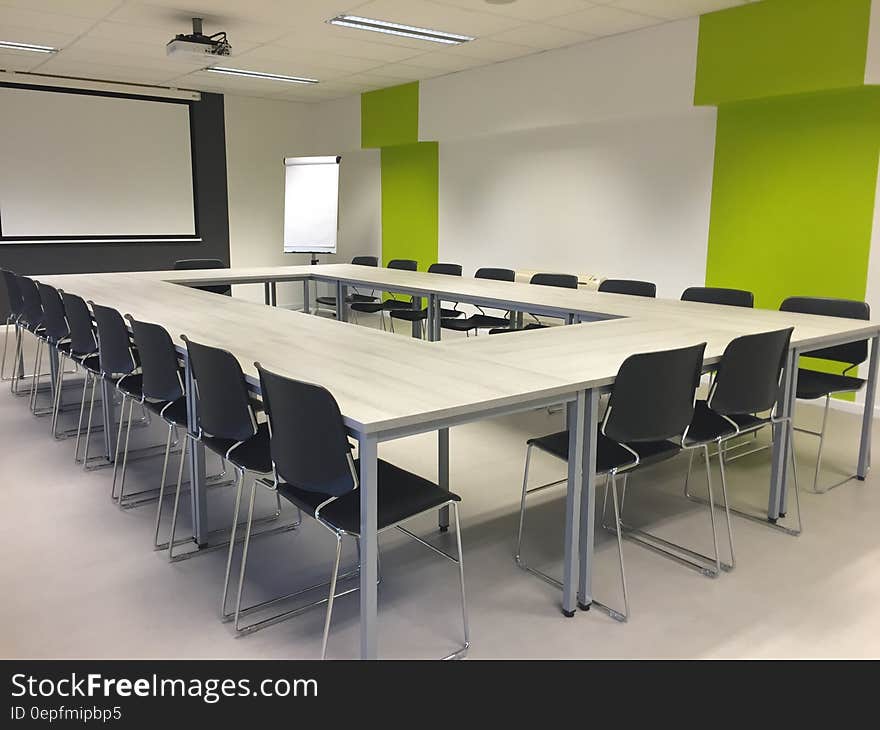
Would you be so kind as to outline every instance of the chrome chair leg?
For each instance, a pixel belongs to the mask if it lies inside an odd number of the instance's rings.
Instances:
[[[616,532],[622,593],[624,604],[624,610],[622,614],[607,608],[595,602],[592,604],[619,615],[613,617],[620,621],[625,622],[628,620],[630,614],[629,609],[628,594],[624,563],[620,511],[618,504],[618,499],[616,481],[616,473],[611,473],[611,482],[612,496],[615,514]]]
[[[175,427],[169,423],[161,478],[158,497],[154,536],[154,550],[160,549],[159,536],[162,509],[164,501],[165,485],[167,474],[167,469],[169,461],[171,449],[172,438]]]
[[[122,507],[123,503],[125,482],[126,478],[128,454],[129,454],[129,446],[131,426],[133,418],[133,412],[135,401],[133,398],[128,398],[129,402],[129,413],[127,421],[125,443],[122,458],[122,463],[120,485],[118,501],[119,506]],[[123,406],[125,400],[123,398]]]
[[[117,432],[117,436],[114,454],[114,459],[111,492],[111,501],[117,501],[116,492],[116,486],[119,467],[119,460],[121,445],[123,428],[125,420],[125,411],[127,403],[127,398],[123,395],[120,407],[120,417]],[[117,503],[121,504],[121,500]]]
[[[86,427],[86,431],[84,451],[84,455],[82,461],[84,469],[88,469],[89,450],[90,444],[91,430],[93,414],[96,388],[98,379],[98,375],[92,374],[92,381],[88,419]],[[104,404],[104,407],[110,408],[112,404]]]
[[[36,349],[34,359],[33,375],[31,379],[31,384],[29,398],[29,407],[32,413],[35,411],[36,394],[40,376],[41,360],[43,340],[37,336],[36,341]]]
[[[241,616],[241,605],[251,533],[256,491],[256,480],[254,480],[251,491],[248,508],[248,513],[245,536],[242,550],[242,554],[237,592],[234,622],[234,627],[237,633],[241,630],[240,618]],[[230,560],[233,546],[235,542],[230,542]]]
[[[821,428],[819,434],[819,444],[818,449],[812,489],[814,493],[821,493],[818,488],[818,482],[821,465],[827,421],[830,405],[830,395],[826,395]]]
[[[83,424],[83,419],[85,408],[86,397],[88,386],[91,376],[90,372],[84,368],[85,375],[83,383],[83,388],[77,433],[75,445],[75,454],[74,458],[75,462],[79,462],[79,448]]]
[[[714,575],[720,575],[722,569],[718,544],[717,531],[715,519],[715,512],[714,499],[711,480],[711,468],[708,445],[703,445],[705,463],[707,472],[707,486],[709,505],[709,510],[714,551],[714,558],[715,568]],[[719,458],[722,458],[721,452],[719,450]]]
[[[243,487],[244,475],[243,470],[236,468],[237,475],[236,484],[236,492],[233,509],[232,522],[230,530],[229,545],[223,588],[221,595],[220,610],[221,620],[228,619],[227,606],[229,582],[236,540],[236,533],[238,524],[242,491]]]
[[[326,657],[326,651],[332,614],[333,605],[335,597],[337,580],[341,555],[342,535],[337,533],[336,537],[337,543],[334,564],[330,582],[322,641],[321,658],[323,661]]]
[[[468,615],[466,597],[462,547],[461,538],[459,507],[457,502],[452,502],[455,521],[455,528],[459,573],[464,639],[464,646],[452,657],[456,657],[464,656],[470,645]]]
[[[719,449],[718,457],[720,469],[723,505],[725,514],[728,538],[730,559],[729,570],[733,570],[736,565],[732,527],[729,504],[726,476],[725,460],[724,449]]]
[[[57,375],[55,383],[55,388],[52,411],[51,426],[51,432],[54,439],[59,439],[57,430],[58,418],[61,405],[61,394],[63,385],[64,363],[64,357],[59,355]]]
[[[172,512],[172,519],[168,544],[168,554],[169,560],[174,560],[174,549],[176,542],[176,526],[178,514],[181,489],[188,442],[192,442],[188,434],[181,446],[179,466]],[[161,510],[161,501],[159,507]],[[194,446],[190,443],[190,447]]]
[[[521,557],[521,551],[524,527],[524,522],[526,507],[528,480],[532,450],[533,446],[529,444],[527,449],[523,480],[517,538],[514,559],[518,567],[526,569]]]
[[[8,349],[9,327],[12,322],[12,316],[8,315],[6,321],[4,332],[4,340],[2,360],[0,363],[0,381],[4,382],[8,380],[6,373],[6,365]]]

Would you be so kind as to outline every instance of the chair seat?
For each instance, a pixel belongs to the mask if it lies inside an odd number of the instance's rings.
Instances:
[[[132,374],[124,377],[117,384],[118,389],[127,395],[131,397],[139,399],[142,398],[143,392],[142,386],[143,384],[143,376],[139,374]]]
[[[378,531],[426,511],[460,499],[458,495],[444,490],[432,482],[383,460],[379,459],[377,463],[378,467],[377,513]],[[351,534],[360,534],[360,490],[353,490],[325,506],[320,512],[320,518],[335,528]],[[278,488],[281,495],[314,518],[317,506],[330,499],[328,495],[303,489],[287,483],[281,483]],[[359,469],[359,460],[355,459],[355,467]]]
[[[336,298],[329,296],[318,296],[315,301],[319,304],[321,304],[332,307],[336,307]]]
[[[100,366],[100,359],[98,354],[92,354],[84,357],[80,355],[73,355],[74,358],[87,370],[94,374],[100,374],[101,371]]]
[[[816,399],[835,393],[858,391],[863,387],[866,381],[860,378],[849,376],[822,372],[806,369],[798,369],[797,397],[803,399]]]
[[[270,441],[268,423],[264,422],[258,425],[258,429],[256,434],[232,450],[228,458],[229,462],[245,470],[260,473],[272,473],[272,463],[270,449]],[[203,436],[202,441],[206,447],[215,453],[225,458],[227,453],[237,442],[233,440]]]
[[[509,327],[509,321],[505,318],[481,314],[475,314],[463,319],[451,319],[448,321],[441,322],[441,327],[456,331],[467,331],[473,329],[484,329],[496,327]]]
[[[396,309],[389,312],[392,318],[408,321],[421,321],[427,319],[427,309],[416,310],[408,309]]]
[[[183,396],[173,401],[156,401],[146,400],[145,405],[150,411],[162,417],[167,422],[177,426],[186,426],[188,422],[187,411],[186,396]]]
[[[548,328],[548,325],[534,323],[530,323],[521,329],[511,329],[507,327],[503,328],[494,328],[489,331],[489,335],[493,335],[521,331],[527,331]]]
[[[698,400],[695,405],[694,415],[687,434],[686,444],[691,445],[701,443],[706,443],[730,437],[741,431],[750,430],[770,423],[770,419],[747,414],[731,415],[725,418],[711,409],[705,400]],[[727,418],[736,422],[739,430],[732,425]]]
[[[615,441],[598,432],[597,443],[596,473],[601,474],[633,464],[635,460],[633,454]],[[657,441],[626,444],[639,454],[639,465],[642,466],[663,461],[676,455],[680,450],[680,446],[671,441],[662,440]],[[562,431],[549,435],[531,439],[526,444],[535,446],[567,462],[569,451],[569,431]]]

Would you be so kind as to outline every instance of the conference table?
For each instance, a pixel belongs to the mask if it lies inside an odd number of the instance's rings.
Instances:
[[[778,410],[781,415],[793,414],[800,355],[843,342],[871,339],[857,474],[863,480],[870,467],[870,445],[880,349],[880,322],[836,318],[658,299],[342,264],[299,266],[39,276],[40,281],[167,328],[186,364],[186,350],[180,335],[231,351],[240,362],[251,390],[259,396],[259,381],[254,363],[286,376],[323,385],[337,397],[348,433],[357,441],[360,464],[361,535],[360,598],[362,658],[378,657],[376,486],[379,443],[422,433],[437,432],[438,484],[449,489],[449,428],[469,422],[559,404],[565,404],[570,448],[565,510],[561,608],[566,617],[599,601],[593,597],[592,571],[596,499],[596,441],[600,395],[610,390],[621,363],[632,354],[706,342],[704,367],[711,370],[730,341],[738,336],[792,326],[794,330],[779,392]],[[349,323],[346,296],[351,287],[399,293],[427,299],[427,340],[399,336]],[[461,303],[558,318],[570,325],[494,336],[441,341],[440,301]],[[337,316],[333,319],[204,292],[190,287],[211,284],[263,284],[266,304],[277,304],[277,283],[303,282],[304,311],[309,312],[309,282],[325,282],[336,288]],[[194,541],[198,550],[210,547],[203,448],[191,441],[190,475]],[[781,426],[774,432],[767,518],[775,522],[786,510],[788,440]],[[188,400],[189,430],[196,433],[198,400]],[[105,408],[105,455],[112,460],[109,408]],[[187,363],[188,394],[195,393]],[[440,513],[440,527],[448,526],[448,515]],[[113,403],[109,389],[103,403]]]

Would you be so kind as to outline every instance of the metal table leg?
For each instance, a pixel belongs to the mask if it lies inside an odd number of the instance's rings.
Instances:
[[[578,589],[579,567],[579,537],[586,411],[586,394],[580,391],[576,400],[567,406],[569,417],[569,451],[564,540],[563,585],[562,611],[565,616],[571,617],[575,614]]]
[[[337,318],[338,321],[348,321],[346,300],[347,296],[347,286],[340,281],[336,281],[336,296]]]
[[[865,397],[857,475],[860,480],[865,480],[871,465],[871,442],[875,400],[877,388],[878,362],[880,358],[880,336],[876,336],[871,339],[871,351]]]
[[[303,279],[303,313],[310,314],[310,279]]]
[[[422,321],[414,320],[411,327],[411,336],[414,338],[421,338]],[[421,297],[413,296],[412,299],[412,309],[418,312],[421,308]],[[429,297],[429,302],[432,297]]]
[[[377,441],[375,436],[360,435],[359,439],[360,497],[360,591],[361,659],[376,659],[378,654],[377,629],[377,588],[378,566],[377,513]]]
[[[264,304],[268,306],[271,305],[271,297],[270,284],[268,281],[264,283]]]
[[[449,428],[438,429],[438,485],[444,490],[449,491],[450,476],[449,465]],[[449,522],[449,507],[445,506],[439,510],[438,517],[438,525],[441,532],[448,532]]]
[[[185,357],[185,361],[188,433],[194,438],[186,439],[189,446],[189,476],[191,487],[190,493],[192,509],[193,537],[200,548],[207,546],[209,538],[207,514],[205,458],[204,446],[196,441],[194,437],[198,435],[198,420],[196,390],[189,359]]]
[[[277,282],[273,281],[269,283],[270,302],[271,306],[277,306]]]
[[[773,426],[772,465],[768,509],[768,519],[775,523],[778,518],[784,502],[783,496],[787,477],[788,450],[789,446],[787,428],[783,422]],[[777,411],[781,418],[785,418],[792,414],[794,395],[792,388],[792,383],[796,378],[796,370],[798,359],[797,353],[791,348],[787,356],[778,398]]]
[[[581,461],[580,490],[580,515],[578,579],[577,606],[583,610],[588,610],[593,601],[592,584],[593,571],[592,566],[595,537],[596,464],[599,392],[591,388],[580,396],[584,398],[583,414],[582,439],[579,444]],[[580,413],[572,413],[569,409],[569,423],[576,424]],[[573,478],[571,463],[571,457],[569,463],[569,480]]]
[[[435,294],[430,294],[427,298],[427,317],[424,323],[426,330],[426,337],[428,341],[436,341],[436,333],[435,320],[439,307],[439,301]]]

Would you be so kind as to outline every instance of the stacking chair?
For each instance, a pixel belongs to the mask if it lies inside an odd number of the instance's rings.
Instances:
[[[225,602],[235,538],[234,534],[245,476],[269,475],[272,470],[269,448],[269,430],[267,422],[259,423],[254,405],[250,398],[242,370],[236,358],[228,351],[197,343],[181,334],[187,348],[187,355],[195,388],[198,418],[196,436],[186,433],[192,449],[199,442],[234,468],[236,475],[236,493],[223,594]],[[169,559],[174,560],[187,555],[175,555],[174,549],[178,544],[176,531],[186,449],[182,449],[174,500],[168,546]],[[276,493],[277,511],[271,516],[260,521],[276,520],[281,514],[280,499]],[[283,529],[292,529],[300,525],[298,521]]]
[[[393,331],[393,323],[396,318],[411,323],[416,322],[420,323],[419,329],[422,336],[426,333],[426,328],[420,325],[427,319],[428,313],[428,309],[424,308],[420,310],[408,309],[397,309],[390,312]],[[429,266],[428,273],[434,273],[461,277],[462,273],[462,266],[458,264],[446,263],[434,263]],[[464,313],[457,308],[457,303],[454,308],[442,308],[440,313],[441,319],[457,318]]]
[[[745,290],[715,287],[688,287],[681,295],[681,301],[699,302],[713,304],[750,308],[754,308],[754,296],[752,292]]]
[[[122,316],[117,310],[89,302],[93,312],[97,330],[100,368],[101,378],[112,382],[121,397],[120,413],[113,467],[113,477],[111,489],[111,499],[122,506],[129,449],[129,441],[135,403],[143,406],[142,378],[138,356]],[[127,422],[124,448],[122,452],[122,465],[120,471],[119,465],[123,426]],[[119,497],[116,496],[117,476],[121,471]],[[112,403],[105,403],[104,408],[112,408]],[[127,420],[125,416],[126,404],[129,408]],[[86,449],[88,450],[88,431]]]
[[[621,279],[606,279],[599,284],[598,291],[600,292],[613,293],[653,298],[656,297],[656,285],[651,282]]]
[[[441,328],[467,333],[481,329],[500,328],[510,326],[511,322],[510,318],[487,315],[482,307],[477,306],[478,312],[464,319],[441,318]],[[515,273],[512,269],[483,267],[476,271],[474,278],[513,282],[515,278]]]
[[[8,348],[9,330],[10,324],[13,328],[15,338],[12,349],[17,352],[18,346],[19,326],[18,321],[22,314],[23,302],[15,274],[7,269],[0,269],[4,281],[7,300],[8,311],[4,333],[4,343],[2,363],[0,367],[0,378],[4,381],[13,381],[13,374],[6,375],[6,367]]]
[[[189,259],[177,260],[174,265],[174,270],[194,270],[217,269],[227,268],[226,264],[220,259],[209,259]],[[231,285],[200,285],[193,288],[208,292],[224,295],[231,296]]]
[[[28,277],[18,275],[17,280],[23,303],[22,314],[19,320],[20,328],[31,333],[35,339],[36,345],[29,397],[30,408],[35,414],[37,395],[40,383],[43,345],[45,341],[44,314],[41,300],[37,286],[34,280]],[[23,342],[19,336],[16,360],[21,365]],[[18,381],[23,374],[18,371]]]
[[[530,278],[530,284],[572,289],[578,289],[578,276],[567,274],[537,273]],[[525,330],[542,329],[548,327],[541,322],[537,315],[529,313],[536,321],[521,328]],[[491,329],[489,334],[500,334],[512,332],[517,330],[508,327]]]
[[[378,266],[378,258],[374,256],[354,256],[351,261],[351,265],[358,265],[376,267]],[[354,292],[347,297],[346,301],[349,305],[355,302],[373,302],[377,301],[377,297],[373,294],[368,295]],[[335,296],[318,296],[315,301],[318,304],[331,309],[335,312],[337,302]]]
[[[771,525],[789,534],[798,535],[802,528],[791,417],[782,417],[775,412],[783,368],[793,328],[738,337],[728,344],[719,364],[707,400],[697,400],[694,417],[683,446],[691,451],[685,487],[685,496],[695,501],[704,501],[690,494],[688,486],[695,450],[702,449],[706,459],[709,484],[709,498],[711,503],[711,479],[708,473],[709,456],[708,445],[716,444],[726,516],[731,564],[724,568],[732,568],[735,564],[732,530],[730,520],[731,511],[750,520]],[[732,508],[728,505],[725,463],[727,459],[726,446],[730,440],[779,423],[787,430],[797,513],[797,528],[782,527],[766,517]]]
[[[88,423],[90,436],[96,382],[101,372],[97,341],[91,315],[85,301],[76,295],[60,291],[70,332],[70,353],[61,352],[62,361],[66,357],[82,368],[85,374],[77,429],[74,458],[76,462],[80,462],[80,445],[88,386],[92,384]],[[88,447],[88,438],[83,461],[87,465]],[[57,423],[58,407],[54,415]]]
[[[69,354],[71,345],[69,340],[70,332],[60,294],[54,287],[38,282],[37,286],[44,314],[44,338],[46,346],[56,354],[58,365],[55,380],[52,385],[54,395],[51,407],[42,412],[38,412],[39,415],[52,414],[52,435],[57,438],[57,413],[61,406],[61,390],[63,386],[64,362],[62,358],[62,354]]]
[[[262,395],[271,427],[271,456],[274,487],[281,495],[324,527],[336,537],[335,559],[327,598],[316,603],[327,603],[321,654],[325,657],[338,576],[343,538],[350,536],[359,541],[360,520],[359,463],[352,455],[339,407],[331,393],[322,387],[289,379],[268,371],[256,364],[260,374]],[[395,528],[458,566],[464,634],[464,645],[445,658],[458,658],[466,655],[469,641],[458,504],[458,496],[425,479],[383,460],[378,460],[377,527],[379,532]],[[407,530],[400,523],[421,514],[450,504],[454,510],[457,556],[450,555]],[[236,613],[239,613],[246,563],[255,488],[253,486],[242,559]],[[301,612],[305,607],[287,615]]]
[[[866,380],[847,374],[868,358],[868,340],[863,340],[805,353],[810,357],[814,357],[835,362],[846,366],[841,374],[828,373],[806,368],[798,368],[797,398],[809,400],[826,399],[820,431],[814,431],[802,428],[794,428],[799,432],[818,437],[819,443],[813,481],[813,492],[824,493],[855,478],[854,473],[828,486],[819,487],[818,483],[831,396],[838,393],[854,393],[864,387]],[[865,320],[870,320],[870,308],[866,302],[854,300],[808,297],[790,297],[783,301],[780,310],[784,311]]]
[[[603,505],[603,521],[610,482],[615,520],[621,583],[624,605],[622,612],[597,602],[591,603],[619,621],[627,621],[630,612],[623,559],[621,509],[618,497],[617,478],[622,475],[625,490],[627,475],[635,469],[660,462],[678,454],[694,414],[695,393],[701,373],[705,343],[673,350],[633,355],[626,359],[619,369],[597,438],[596,475],[605,475],[605,501]],[[566,479],[530,488],[528,483],[532,449],[536,448],[564,461],[569,459],[569,435],[566,431],[528,440],[515,557],[518,566],[558,588],[563,587],[559,580],[526,564],[522,555],[527,496],[556,485],[567,483]],[[714,537],[714,509],[709,509]]]
[[[385,312],[403,309],[412,309],[412,298],[407,300],[403,299],[397,299],[395,294],[391,292],[391,298],[384,301],[354,301],[350,304],[350,308],[353,312],[360,313],[381,313],[381,322],[383,330],[386,328],[385,321]],[[403,259],[393,259],[388,262],[387,268],[401,270],[412,271],[416,271],[418,265],[415,260]]]

